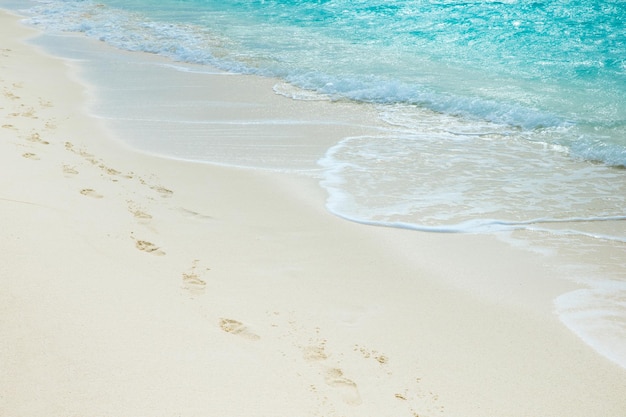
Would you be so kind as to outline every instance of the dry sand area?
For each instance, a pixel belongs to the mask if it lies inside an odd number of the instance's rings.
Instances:
[[[552,312],[551,300],[570,285],[540,284],[552,266],[537,256],[510,248],[488,236],[434,235],[356,225],[325,212],[323,191],[310,179],[162,159],[129,150],[84,110],[90,89],[78,81],[73,64],[46,55],[23,41],[37,33],[19,25],[17,18],[2,12],[0,24],[0,417],[256,416],[461,417],[623,417],[626,413],[626,371],[607,361],[569,332]],[[485,294],[464,283],[505,276],[510,283]]]

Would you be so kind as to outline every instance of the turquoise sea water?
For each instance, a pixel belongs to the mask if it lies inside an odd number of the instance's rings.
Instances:
[[[230,70],[280,76],[295,84],[334,96],[381,103],[400,103],[528,130],[529,140],[534,133],[539,141],[545,141],[546,131],[561,127],[567,131],[549,138],[549,142],[564,145],[579,157],[615,165],[626,165],[626,6],[623,1],[433,1],[415,0],[393,1],[310,1],[110,0],[102,1],[44,1],[33,21],[49,28],[82,32],[126,49],[154,52],[182,61],[214,64]]]
[[[595,259],[603,265],[586,265],[571,274],[590,289],[562,296],[556,306],[564,322],[601,352],[626,368],[626,2],[619,0],[492,1],[416,0],[102,0],[35,0],[27,2],[4,2],[24,11],[31,23],[49,32],[77,32],[126,50],[160,54],[174,61],[216,66],[227,71],[273,76],[296,88],[276,88],[276,92],[297,100],[348,100],[375,104],[385,129],[372,136],[347,137],[330,148],[319,162],[321,184],[329,192],[328,208],[336,214],[361,223],[437,232],[487,232],[514,233],[520,231],[547,251],[562,251],[573,259]]]

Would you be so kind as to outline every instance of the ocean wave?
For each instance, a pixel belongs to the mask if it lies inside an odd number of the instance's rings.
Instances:
[[[523,106],[516,104],[476,97],[472,97],[438,92],[429,87],[375,76],[357,77],[359,76],[339,77],[321,73],[306,73],[304,74],[292,74],[286,77],[287,81],[301,88],[311,90],[337,99],[346,98],[357,101],[382,104],[395,104],[399,103],[416,105],[439,112],[444,113],[529,129],[560,126],[571,123],[563,118],[548,112]]]
[[[592,161],[619,168],[626,168],[626,147],[621,145],[608,142],[606,139],[604,141],[597,138],[580,137],[579,140],[573,142],[570,146],[571,153],[575,156],[584,160]]]
[[[319,162],[324,169],[324,177],[321,183],[328,193],[327,208],[336,215],[359,223],[423,231],[446,233],[474,233],[524,229],[564,235],[572,234],[626,243],[624,234],[596,233],[585,230],[591,223],[625,220],[626,185],[622,171],[573,159],[560,146],[550,146],[522,139],[518,133],[501,131],[487,124],[475,129],[468,123],[447,116],[420,112],[415,118],[419,120],[422,134],[416,136],[403,128],[378,136],[365,136],[348,138],[331,148]],[[550,229],[558,225],[561,230]]]
[[[529,140],[545,140],[545,129],[566,128],[578,124],[589,124],[584,119],[599,114],[593,109],[579,115],[573,110],[554,110],[532,95],[522,99],[528,84],[521,84],[508,96],[490,93],[482,95],[472,90],[465,91],[430,83],[431,77],[406,77],[393,73],[395,66],[390,67],[391,74],[369,72],[372,67],[367,66],[346,72],[351,67],[350,44],[334,44],[339,65],[331,71],[322,70],[324,62],[316,62],[319,52],[311,51],[313,58],[299,64],[282,58],[299,48],[281,43],[277,44],[278,51],[253,50],[241,44],[241,39],[235,39],[198,23],[150,19],[142,14],[113,8],[91,1],[70,1],[40,0],[39,5],[29,10],[30,23],[44,28],[49,31],[78,32],[125,50],[138,51],[162,55],[174,61],[198,64],[207,64],[229,72],[279,77],[300,90],[290,98],[304,100],[323,98],[334,100],[346,99],[364,102],[391,105],[400,104],[417,106],[437,112],[465,118],[478,124],[487,122],[504,126],[509,130],[527,130]],[[626,166],[626,142],[623,135],[613,134],[603,126],[623,111],[613,109],[593,123],[598,128],[597,132],[565,138],[548,138],[549,143],[568,147],[573,156],[614,166]],[[269,45],[277,39],[267,37],[270,33],[267,27],[259,28]],[[299,33],[292,40],[298,45],[305,40],[307,34]],[[435,73],[444,67],[431,63],[428,71]],[[361,44],[354,54],[360,56],[369,49]],[[575,99],[582,104],[574,109],[585,109],[585,96]],[[359,58],[358,65],[369,65],[366,59]],[[294,59],[304,59],[301,50]],[[464,71],[450,73],[456,78]],[[276,93],[285,93],[288,88],[282,88]],[[611,110],[611,102],[603,106]]]
[[[232,41],[197,25],[150,21],[143,15],[114,9],[88,1],[75,2],[47,2],[31,10],[30,23],[55,31],[83,33],[89,37],[101,40],[121,49],[158,54],[177,61],[199,64],[210,64],[229,71],[283,77],[289,82],[299,87],[337,98],[347,98],[352,100],[379,103],[409,103],[418,104],[436,111],[445,112],[528,128],[559,125],[566,122],[560,118],[537,109],[475,97],[468,97],[438,92],[427,86],[370,75],[366,76],[350,75],[335,76],[318,71],[302,71],[295,68],[289,69],[257,66],[250,58],[241,57],[245,62],[240,62],[227,56],[236,48]]]
[[[227,63],[217,58],[214,51],[224,47],[227,40],[201,27],[193,25],[151,21],[141,14],[112,9],[100,4],[89,1],[71,2],[48,1],[27,11],[29,15],[28,23],[52,32],[72,32],[81,33],[90,38],[100,40],[120,49],[130,51],[151,53],[161,55],[176,61],[189,63],[218,65],[227,70],[235,72],[245,70],[245,65],[232,61]]]

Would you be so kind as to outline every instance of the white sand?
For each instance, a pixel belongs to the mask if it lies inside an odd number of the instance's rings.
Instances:
[[[324,194],[313,181],[289,176],[222,168],[155,158],[124,148],[100,123],[83,112],[88,87],[78,83],[69,64],[48,56],[21,41],[35,33],[20,26],[15,16],[0,13],[0,223],[0,416],[356,416],[563,417],[586,416],[618,417],[626,415],[626,371],[604,359],[568,331],[553,314],[552,300],[571,287],[546,278],[555,271],[546,258],[515,250],[487,236],[434,235],[362,226],[339,219],[323,211]]]

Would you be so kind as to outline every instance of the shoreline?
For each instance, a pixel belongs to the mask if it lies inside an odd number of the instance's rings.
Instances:
[[[106,43],[74,34],[41,35],[34,43],[55,55],[76,61],[77,80],[90,84],[89,112],[102,120],[123,143],[133,149],[159,157],[238,168],[315,175],[320,171],[318,160],[323,157],[327,149],[346,137],[377,134],[384,129],[374,105],[332,101],[321,97],[311,100],[297,100],[274,92],[281,80],[259,76],[229,73],[211,66],[173,62],[162,56],[116,49]]]
[[[575,285],[543,280],[553,266],[544,258],[516,250],[488,235],[433,235],[362,226],[339,219],[324,210],[323,192],[311,178],[164,159],[131,150],[113,137],[102,122],[84,112],[88,87],[78,83],[66,61],[48,56],[22,40],[37,33],[20,25],[17,18],[0,11],[3,45],[0,52],[2,163],[9,174],[0,182],[0,213],[7,221],[0,242],[5,259],[1,264],[0,326],[7,342],[0,348],[0,414],[31,416],[68,415],[158,415],[389,416],[619,416],[626,407],[626,371],[599,356],[557,320],[551,301]],[[506,283],[496,279],[502,274],[512,275]],[[473,286],[474,279],[489,285]]]

